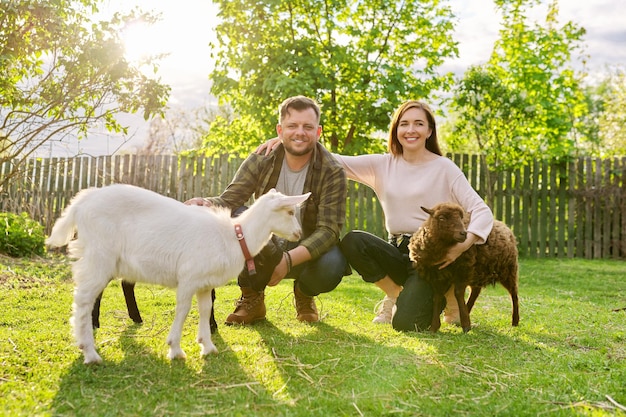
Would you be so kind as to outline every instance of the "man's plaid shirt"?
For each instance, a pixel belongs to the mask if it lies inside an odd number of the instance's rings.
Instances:
[[[338,243],[345,219],[346,210],[347,182],[343,167],[320,143],[316,144],[305,181],[303,193],[311,191],[311,195],[304,203],[302,209],[302,216],[303,238],[299,243],[307,248],[314,260]],[[233,180],[219,197],[208,198],[213,204],[234,209],[246,204],[252,195],[257,197],[276,187],[285,153],[282,144],[274,149],[270,155],[266,156],[253,153],[244,161],[237,171]]]

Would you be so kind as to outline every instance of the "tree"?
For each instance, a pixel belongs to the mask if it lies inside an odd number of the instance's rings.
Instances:
[[[517,168],[535,159],[544,157],[565,158],[576,154],[581,140],[587,140],[578,134],[578,124],[588,112],[587,104],[581,84],[582,76],[572,69],[570,61],[575,50],[581,49],[580,41],[585,31],[570,21],[558,28],[558,6],[556,1],[549,3],[544,25],[528,23],[527,13],[531,7],[541,4],[541,0],[495,0],[503,16],[502,30],[489,62],[483,65],[470,68],[458,84],[453,96],[451,108],[455,115],[455,127],[448,143],[452,150],[458,150],[473,142],[481,156],[484,169],[488,169],[487,199],[493,199],[490,191],[493,184],[494,173]]]
[[[253,144],[250,140],[251,137],[267,137],[249,117],[245,115],[237,118],[229,105],[220,105],[216,107],[207,106],[195,112],[195,119],[192,125],[193,138],[200,137],[200,146],[194,147],[182,152],[183,155],[195,156],[203,155],[212,157],[227,154],[233,157],[242,156],[248,154]]]
[[[136,10],[127,15],[115,14],[110,21],[95,22],[90,19],[97,11],[97,0],[50,0],[45,2],[35,0],[3,1],[0,13],[0,56],[2,71],[0,75],[0,127],[7,139],[0,142],[0,162],[11,162],[11,169],[0,174],[0,191],[21,173],[19,169],[23,162],[48,141],[60,140],[69,135],[83,136],[91,126],[97,123],[102,124],[110,131],[126,131],[114,116],[120,112],[133,113],[143,109],[144,119],[161,112],[167,101],[169,89],[157,79],[148,77],[141,72],[138,64],[129,63],[124,57],[124,50],[119,35],[128,22],[138,19],[153,21],[155,17]],[[151,58],[143,64],[155,64]]]
[[[216,68],[211,74],[212,92],[224,104],[231,105],[236,119],[229,125],[223,119],[217,120],[213,135],[219,135],[220,142],[235,145],[245,144],[246,152],[275,134],[278,104],[289,96],[301,94],[314,98],[322,104],[324,136],[332,150],[350,153],[381,150],[386,146],[384,141],[372,139],[372,133],[388,129],[390,115],[400,102],[410,98],[436,100],[430,95],[437,90],[445,90],[452,80],[452,74],[438,74],[437,70],[446,58],[457,55],[457,47],[452,38],[453,23],[451,9],[436,0],[405,0],[397,2],[382,0],[304,0],[295,2],[290,0],[218,0],[220,22],[216,29],[218,45],[214,45]]]
[[[147,155],[168,154],[180,154],[189,150],[202,146],[201,136],[207,127],[202,126],[203,120],[201,119],[202,115],[206,113],[206,107],[201,107],[191,111],[180,108],[170,108],[163,117],[159,116],[152,119],[149,126],[148,136],[142,147],[137,149],[137,154]]]
[[[589,115],[582,123],[588,135],[595,138],[590,153],[602,156],[626,156],[626,70],[622,67],[616,66],[607,68],[607,74],[595,85],[589,86],[586,91],[591,111]]]

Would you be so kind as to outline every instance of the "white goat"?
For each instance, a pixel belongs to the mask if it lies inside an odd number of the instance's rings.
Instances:
[[[273,234],[292,241],[301,239],[301,227],[295,214],[296,208],[308,198],[310,193],[298,196],[286,196],[273,190],[260,197],[250,208],[237,218],[231,218],[229,210],[182,204],[178,201],[139,187],[118,184],[99,188],[91,188],[79,192],[56,222],[46,243],[51,247],[60,247],[69,243],[70,256],[76,259],[72,267],[75,285],[72,323],[77,344],[84,353],[84,363],[95,363],[103,361],[95,350],[91,314],[96,298],[113,278],[121,277],[130,282],[146,282],[176,288],[176,309],[174,321],[167,339],[170,359],[187,357],[180,346],[182,328],[196,293],[199,314],[198,339],[202,356],[218,352],[211,339],[209,320],[212,307],[211,290],[237,276],[245,265],[245,258],[233,226],[240,223],[250,255],[256,256],[268,242]],[[71,241],[76,231],[78,238]]]

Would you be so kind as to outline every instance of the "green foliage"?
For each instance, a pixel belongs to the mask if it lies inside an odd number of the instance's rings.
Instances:
[[[482,292],[471,314],[476,327],[467,334],[445,323],[438,334],[395,332],[390,326],[371,324],[374,304],[382,298],[382,291],[355,275],[347,277],[333,292],[316,297],[323,321],[312,325],[297,322],[292,304],[292,281],[281,283],[265,292],[269,320],[247,327],[221,325],[241,292],[235,282],[217,289],[216,316],[221,328],[212,338],[221,353],[201,360],[195,339],[198,316],[194,307],[185,324],[182,343],[188,355],[187,361],[167,361],[165,339],[175,311],[174,290],[137,284],[137,298],[145,324],[136,326],[127,316],[119,281],[112,282],[103,295],[101,325],[94,337],[105,363],[98,366],[83,366],[80,352],[72,342],[70,323],[72,288],[69,265],[63,256],[32,261],[0,258],[0,297],[3,309],[0,320],[0,416],[181,416],[204,415],[237,416],[455,416],[625,416],[626,392],[626,310],[626,286],[623,261],[553,260],[522,260],[520,267],[521,323],[516,329],[510,326],[510,298],[502,287],[488,287]]]
[[[477,153],[485,153],[490,166],[504,169],[518,166],[526,160],[530,153],[540,151],[535,146],[536,139],[519,131],[512,130],[511,126],[524,126],[536,116],[536,107],[525,92],[506,84],[501,77],[494,73],[489,65],[470,67],[458,84],[452,107],[458,111],[455,121],[455,129],[447,141],[452,150],[463,149],[473,144]]]
[[[115,116],[121,112],[135,113],[142,109],[145,119],[161,112],[167,101],[169,89],[157,79],[146,76],[140,69],[140,65],[156,65],[152,58],[142,63],[131,63],[126,60],[120,34],[128,23],[134,20],[154,21],[154,16],[136,11],[127,15],[115,14],[110,21],[93,22],[92,16],[97,10],[98,0],[52,0],[44,2],[36,0],[3,1],[0,10],[0,98],[0,123],[8,140],[0,141],[0,161],[14,160],[13,170],[0,178],[0,189],[16,176],[21,162],[50,140],[57,140],[67,135],[84,136],[88,129],[97,123],[112,131],[126,131]]]
[[[229,126],[218,120],[211,134],[213,142],[205,144],[207,149],[217,142],[226,148],[250,150],[275,135],[278,104],[288,97],[301,94],[316,99],[322,106],[325,143],[330,150],[355,153],[384,150],[385,142],[371,138],[374,132],[387,130],[391,113],[403,101],[410,98],[426,98],[433,102],[432,92],[446,89],[452,79],[450,74],[440,75],[437,70],[444,60],[457,54],[456,44],[452,38],[453,25],[451,9],[435,0],[392,2],[377,0],[339,1],[308,0],[296,2],[288,0],[218,0],[220,22],[216,29],[218,42],[213,57],[217,65],[210,77],[213,83],[212,92],[222,102],[232,106],[237,123]]]
[[[503,17],[502,29],[489,62],[481,66],[471,67],[457,85],[451,105],[456,125],[448,142],[452,151],[462,151],[469,144],[476,146],[492,173],[515,169],[538,158],[566,158],[577,155],[580,141],[590,140],[580,136],[581,122],[589,111],[581,84],[582,76],[573,70],[570,62],[573,52],[580,48],[580,43],[585,31],[571,22],[558,26],[558,8],[556,2],[550,4],[543,24],[529,24],[527,15],[530,8],[541,3],[537,0],[498,0],[497,4]],[[494,196],[487,194],[487,200],[491,200]],[[494,184],[487,184],[490,190]]]
[[[603,156],[626,156],[626,69],[618,67],[613,68],[607,68],[607,73],[601,81],[596,85],[588,87],[586,91],[586,96],[591,110],[588,116],[581,122],[581,131],[584,127],[586,136],[594,139],[589,145],[586,150],[589,154]]]
[[[269,139],[273,136],[264,133],[249,115],[243,115],[239,118],[229,119],[219,114],[210,125],[209,131],[203,138],[202,149],[199,151],[207,156],[230,155],[234,157],[239,156],[246,156],[250,151],[252,146],[255,146],[263,140],[260,139]],[[229,140],[224,140],[224,138],[229,138]],[[276,132],[272,133],[275,137]]]
[[[580,82],[581,77],[569,65],[573,52],[579,48],[584,31],[571,22],[557,28],[558,9],[556,3],[550,4],[544,25],[527,23],[527,9],[538,2],[533,0],[497,1],[503,17],[503,27],[491,58],[487,64],[469,69],[459,83],[451,106],[458,114],[458,124],[452,142],[455,151],[468,142],[478,141],[480,151],[487,154],[487,160],[494,169],[511,169],[536,158],[545,157],[566,157],[576,154],[575,122],[587,113],[587,108]]]
[[[29,217],[27,213],[21,213],[21,215],[10,213],[0,213],[0,253],[15,257],[26,257],[36,255],[43,255],[45,252],[45,238],[43,226]]]

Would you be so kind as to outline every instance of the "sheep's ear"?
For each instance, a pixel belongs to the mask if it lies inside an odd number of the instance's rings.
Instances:
[[[282,196],[278,204],[282,207],[290,206],[294,206],[302,204],[304,201],[308,199],[311,194],[311,192],[307,192],[306,194],[293,196]]]
[[[434,211],[434,210],[429,209],[425,207],[421,206],[421,209],[425,212],[430,215],[433,215]]]

